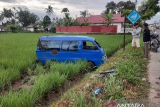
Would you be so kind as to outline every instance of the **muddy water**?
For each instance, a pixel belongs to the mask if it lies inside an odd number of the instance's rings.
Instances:
[[[155,53],[151,52],[150,54],[151,56],[150,61],[148,67],[148,76],[150,84],[150,90],[149,95],[150,107],[160,107],[160,51],[159,53]]]

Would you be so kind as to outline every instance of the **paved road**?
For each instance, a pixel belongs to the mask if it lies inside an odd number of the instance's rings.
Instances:
[[[160,52],[158,53],[151,52],[150,54],[151,58],[150,56],[150,61],[148,67],[148,76],[150,84],[150,88],[149,99],[151,103],[154,103],[154,105],[150,105],[150,107],[160,107]]]

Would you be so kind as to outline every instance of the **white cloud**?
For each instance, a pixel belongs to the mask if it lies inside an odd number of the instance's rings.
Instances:
[[[54,7],[54,11],[57,17],[58,16],[62,17],[63,16],[61,12],[61,10],[65,7],[67,7],[70,11],[71,16],[74,17],[79,16],[80,11],[85,10],[89,10],[90,13],[95,14],[99,14],[105,9],[106,1],[104,0],[99,0],[101,1],[93,0],[94,1],[90,2],[92,0],[10,0],[4,1],[6,0],[0,0],[0,11],[4,8],[19,7],[17,6],[22,7],[27,7],[30,11],[35,13],[41,17],[42,17],[46,14],[45,11],[45,7],[46,9],[48,5],[52,5]]]
[[[160,23],[160,12],[156,14],[156,15],[151,18],[151,20],[146,21],[151,24],[156,23]]]
[[[65,7],[67,7],[70,11],[71,16],[74,17],[79,16],[80,12],[80,11],[87,10],[92,14],[101,14],[105,9],[105,5],[106,7],[107,2],[113,1],[117,3],[120,0],[0,0],[0,11],[4,8],[18,7],[26,7],[32,12],[33,12],[38,15],[39,15],[41,19],[46,13],[45,12],[45,7],[46,9],[48,5],[52,5],[54,7],[54,11],[57,17],[58,16],[63,16],[61,12],[61,10]],[[157,20],[160,16],[159,14],[152,18],[155,20]],[[143,0],[138,0],[138,5],[140,5]],[[135,0],[130,0],[133,2],[135,2]],[[126,1],[128,0],[124,0],[122,1]]]

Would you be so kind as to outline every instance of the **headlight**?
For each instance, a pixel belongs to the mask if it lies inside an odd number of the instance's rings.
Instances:
[[[104,55],[102,60],[105,62],[106,62],[106,58],[108,57],[105,56]]]

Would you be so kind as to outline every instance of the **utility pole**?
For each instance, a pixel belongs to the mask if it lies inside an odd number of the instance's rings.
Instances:
[[[126,14],[124,17],[124,48],[123,48],[125,52],[125,47],[126,43],[125,45],[126,33]]]
[[[137,5],[137,2],[139,1],[135,0],[135,10],[137,10],[137,6],[136,8]]]

